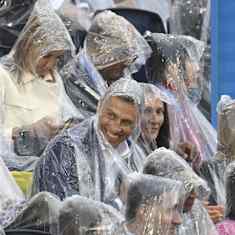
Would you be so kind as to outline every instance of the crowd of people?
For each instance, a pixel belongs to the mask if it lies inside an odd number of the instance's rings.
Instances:
[[[235,171],[234,156],[235,100],[228,96],[222,96],[217,108],[218,116],[218,129],[217,133],[198,108],[203,89],[205,49],[208,39],[203,41],[195,35],[168,34],[161,32],[146,32],[143,36],[130,21],[110,10],[100,10],[91,14],[82,2],[77,3],[79,7],[73,9],[69,3],[58,14],[48,0],[37,0],[25,25],[10,52],[0,58],[0,173],[2,185],[0,192],[0,234],[95,235],[220,235],[235,235],[235,197],[233,188]],[[82,24],[86,30],[83,43],[76,44],[73,35],[76,21],[79,29]],[[144,68],[141,81],[134,80],[134,74]],[[167,1],[177,5],[173,12],[175,18],[179,1]],[[116,1],[126,6],[134,1]],[[87,1],[86,7],[93,2]],[[138,7],[142,1],[136,1]],[[209,6],[206,0],[204,5]],[[77,16],[83,17],[81,21]]]

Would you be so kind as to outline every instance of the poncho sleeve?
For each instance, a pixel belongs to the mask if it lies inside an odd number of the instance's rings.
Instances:
[[[35,194],[41,191],[47,191],[55,194],[62,200],[67,197],[72,195],[79,194],[79,188],[78,184],[77,171],[74,148],[72,146],[68,137],[63,136],[59,136],[54,139],[54,144],[49,145],[37,165],[36,170],[35,168],[33,187],[32,193]]]

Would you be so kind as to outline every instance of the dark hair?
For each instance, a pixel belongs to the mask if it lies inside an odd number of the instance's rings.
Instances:
[[[178,69],[179,68],[184,77],[185,75],[186,68],[185,64],[188,58],[190,58],[188,54],[186,49],[180,44],[179,43],[174,41],[174,42],[169,40],[161,41],[161,45],[154,40],[154,33],[152,37],[148,39],[148,41],[153,51],[152,56],[147,60],[146,65],[146,74],[148,81],[160,83],[161,83],[167,80],[166,75],[165,70],[166,72],[167,66],[171,63],[176,64],[178,60],[180,62]]]
[[[158,147],[162,147],[169,148],[170,137],[169,120],[168,115],[167,104],[164,102],[163,101],[164,107],[164,120],[163,124],[160,129],[158,136],[156,140]]]
[[[174,181],[170,179],[164,178],[157,176],[142,174],[138,174],[130,183],[128,189],[127,198],[126,209],[125,214],[126,220],[130,222],[135,219],[138,210],[141,204],[146,203],[146,201],[153,199],[153,200],[159,197],[162,193],[167,192],[172,190],[172,187],[179,186],[178,184],[177,186],[177,181]]]

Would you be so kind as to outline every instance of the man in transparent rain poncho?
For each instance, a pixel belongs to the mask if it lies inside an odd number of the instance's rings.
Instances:
[[[0,158],[0,172],[4,190],[0,190],[0,234],[3,234],[1,230],[5,229],[6,234],[16,234],[24,232],[24,234],[37,234],[41,232],[50,232],[51,235],[74,235],[87,234],[87,232],[94,234],[113,235],[120,234],[124,235],[126,230],[124,225],[124,217],[117,210],[110,206],[84,197],[76,196],[71,197],[62,202],[52,194],[44,192],[39,193],[29,200],[25,200],[24,196],[7,169],[3,161]]]
[[[21,212],[15,220],[9,227],[10,229],[19,228],[29,228],[33,226],[37,228],[44,228],[43,231],[50,231],[50,235],[83,235],[87,234],[100,235],[128,235],[132,234],[139,235],[154,235],[158,234],[171,235],[176,235],[176,228],[182,223],[182,206],[187,195],[181,182],[165,178],[148,175],[139,174],[135,173],[128,176],[128,192],[125,192],[125,197],[127,201],[126,216],[123,215],[112,206],[77,195],[72,196],[67,198],[62,202],[48,195],[48,208],[44,207],[45,217],[40,217],[43,213],[42,204],[34,204],[35,208],[29,205],[26,209]]]
[[[76,110],[65,93],[61,79],[57,72],[56,67],[57,59],[65,53],[73,53],[73,45],[70,37],[64,25],[46,0],[40,0],[36,4],[28,21],[21,33],[15,45],[7,56],[1,58],[0,69],[0,105],[1,149],[0,154],[9,169],[19,171],[33,171],[38,158],[51,138],[52,138],[64,127],[64,122],[73,116],[78,115]]]
[[[93,17],[84,42],[84,48],[78,54],[75,59],[66,65],[61,72],[64,82],[66,91],[69,96],[77,108],[81,111],[85,118],[89,117],[95,113],[97,107],[98,99],[102,96],[109,85],[122,77],[126,77],[138,71],[142,65],[144,65],[151,53],[151,48],[134,26],[124,18],[110,11],[106,10],[98,13]]]
[[[168,150],[164,148],[159,148],[149,155],[145,162],[143,171],[144,173],[180,181],[184,184],[184,187],[187,192],[187,196],[184,205],[184,212],[182,218],[182,224],[179,228],[178,234],[186,235],[190,234],[211,235],[217,234],[215,227],[206,210],[203,205],[203,200],[206,200],[208,196],[210,191],[206,183],[203,179],[196,175],[192,169],[187,163],[187,162],[174,152],[172,150]]]
[[[135,80],[122,78],[112,84],[100,101],[97,113],[96,115],[72,128],[55,138],[46,149],[35,170],[33,192],[44,191],[48,191],[56,194],[62,199],[75,194],[79,194],[83,196],[107,203],[119,208],[122,206],[119,197],[120,186],[125,175],[133,171],[139,171],[142,167],[142,156],[137,148],[135,142],[139,134],[139,123],[143,102],[143,93],[140,85]]]
[[[58,219],[51,229],[55,232],[57,228],[57,234],[63,235],[83,235],[87,234],[98,235],[127,235],[128,233],[124,223],[124,216],[118,212],[115,208],[106,204],[83,197],[77,195],[68,198],[63,201],[60,208],[59,213]]]
[[[182,222],[182,209],[185,199],[187,195],[181,182],[161,177],[142,174],[134,173],[129,175],[128,182],[128,187],[126,209],[125,213],[126,221],[126,225],[130,233],[134,235],[175,235],[177,228]]]

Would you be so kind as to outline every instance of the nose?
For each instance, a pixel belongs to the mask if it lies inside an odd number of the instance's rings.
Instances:
[[[111,126],[110,131],[114,134],[120,134],[124,131],[123,130],[120,120],[116,120],[115,122],[114,120]]]
[[[179,211],[174,211],[176,212],[173,212],[172,220],[172,224],[176,225],[180,225],[182,223],[182,219],[181,215]]]
[[[151,124],[160,124],[161,120],[161,117],[155,112],[153,112],[151,116],[149,121],[150,121]]]

